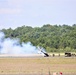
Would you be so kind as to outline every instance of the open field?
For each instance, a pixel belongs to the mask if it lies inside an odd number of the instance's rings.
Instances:
[[[0,61],[0,74],[32,74],[32,75],[36,74],[40,75],[38,74],[43,75],[41,74],[45,75],[45,74],[49,75],[49,71],[52,75],[53,72],[59,72],[57,73],[62,72],[63,72],[63,75],[76,75],[76,57],[32,57],[24,58],[26,57],[22,58],[10,58],[6,57],[8,58],[3,57],[3,59],[1,56]]]

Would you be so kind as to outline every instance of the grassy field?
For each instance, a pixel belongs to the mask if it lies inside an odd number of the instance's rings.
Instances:
[[[76,75],[76,57],[67,57],[69,58],[65,57],[39,57],[35,58],[37,57],[34,57],[30,58],[0,58],[0,74],[42,74],[40,75],[45,74],[49,74],[49,71],[51,73],[56,72],[60,73],[58,72],[63,72],[65,74],[74,75],[72,74]]]

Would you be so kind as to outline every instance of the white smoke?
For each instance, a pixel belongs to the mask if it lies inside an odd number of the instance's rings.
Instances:
[[[5,34],[2,32],[0,32],[0,54],[35,54],[39,52],[39,51],[36,47],[31,44],[31,42],[24,43],[24,41],[21,45],[19,42],[19,39],[15,39],[5,38]]]

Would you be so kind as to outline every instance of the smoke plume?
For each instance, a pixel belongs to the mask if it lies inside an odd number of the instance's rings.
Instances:
[[[37,48],[30,43],[32,42],[28,42],[26,43],[22,42],[22,44],[19,43],[19,39],[15,39],[5,38],[5,34],[2,32],[0,32],[0,54],[37,54],[39,52],[38,48]]]

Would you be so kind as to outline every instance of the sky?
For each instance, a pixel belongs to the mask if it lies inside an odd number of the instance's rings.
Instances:
[[[61,25],[65,24],[70,25],[76,24],[76,0],[0,0],[0,29],[6,28],[5,29],[11,28],[14,29],[18,27],[20,27],[24,25],[27,26],[36,27],[40,27],[44,25],[45,24],[49,24],[53,25],[58,24],[56,25]]]

